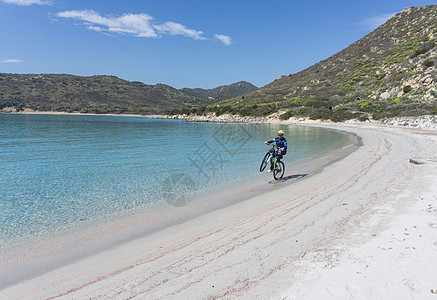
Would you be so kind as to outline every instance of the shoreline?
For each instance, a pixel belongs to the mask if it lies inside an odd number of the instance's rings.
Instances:
[[[23,115],[60,115],[81,116],[111,116],[130,117],[134,117],[155,118],[159,119],[164,118],[162,119],[166,118],[165,115],[150,115],[128,114],[107,114],[85,113],[72,113],[68,112],[46,111],[41,111],[27,110],[23,110],[25,111],[5,112],[1,112],[0,110],[0,115],[2,114]]]
[[[205,122],[228,123],[268,123],[295,125],[336,124],[346,124],[369,125],[400,128],[413,128],[425,130],[437,130],[437,115],[429,115],[410,117],[396,117],[377,120],[372,120],[363,122],[356,120],[349,120],[344,122],[336,123],[329,120],[312,120],[308,118],[298,117],[299,118],[292,117],[287,120],[283,120],[279,119],[279,113],[264,117],[253,117],[249,116],[245,117],[228,114],[224,114],[217,117],[212,114],[205,116],[179,115],[165,115],[161,114],[149,115],[127,114],[106,114],[84,113],[75,113],[48,111],[43,111],[25,110],[18,112],[0,112],[0,114],[47,115],[62,115],[85,116],[104,116],[127,117],[145,118],[152,119],[158,119],[185,120],[189,122]]]
[[[383,281],[393,284],[374,272],[377,262],[383,266],[393,252],[374,249],[373,243],[391,243],[385,234],[387,230],[408,238],[403,228],[391,227],[393,222],[420,204],[415,215],[431,207],[423,219],[417,220],[414,225],[421,230],[421,237],[415,235],[421,246],[436,240],[436,234],[428,229],[428,219],[436,220],[437,158],[433,150],[437,144],[436,132],[431,130],[405,129],[369,124],[306,124],[306,126],[316,126],[352,132],[363,138],[363,146],[348,156],[326,167],[323,171],[296,183],[211,212],[146,237],[140,237],[113,249],[107,249],[95,255],[2,290],[0,294],[12,299],[18,299],[31,295],[43,298],[71,297],[126,298],[137,296],[183,298],[231,297],[292,299],[297,296],[301,298],[321,296],[344,295],[349,288],[350,295],[369,297],[391,294],[389,289],[377,292]],[[396,253],[405,259],[400,262],[403,271],[415,262],[414,273],[394,272],[400,295],[430,296],[430,289],[435,288],[424,277],[435,278],[437,267],[429,253],[436,255],[437,249],[431,247],[426,257],[417,263],[415,253],[399,246]],[[366,273],[375,280],[362,286],[363,276],[358,276],[355,269],[358,263],[360,275]],[[374,259],[368,259],[368,247],[372,247]],[[332,274],[341,275],[344,282],[336,281]],[[405,281],[412,282],[417,288],[409,288]],[[362,268],[361,261],[366,261],[368,267]],[[411,158],[421,164],[410,163]],[[376,295],[368,294],[376,289]],[[408,230],[414,230],[413,224]]]

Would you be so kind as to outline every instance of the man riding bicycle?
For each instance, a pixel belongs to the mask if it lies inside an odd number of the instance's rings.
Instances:
[[[276,142],[276,144],[278,148],[273,154],[273,156],[278,156],[285,155],[287,151],[287,142],[284,136],[284,132],[283,130],[279,130],[278,133],[278,137],[269,141],[266,141],[265,144],[270,144],[274,142]],[[273,164],[271,160],[271,166],[269,171],[267,172],[271,172],[273,169]]]

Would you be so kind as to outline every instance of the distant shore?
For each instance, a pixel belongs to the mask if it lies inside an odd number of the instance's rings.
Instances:
[[[137,117],[155,119],[176,119],[185,120],[191,122],[209,122],[232,123],[274,123],[310,125],[313,124],[336,124],[329,120],[312,120],[308,118],[300,117],[298,118],[292,117],[287,120],[281,120],[279,117],[279,113],[264,117],[240,116],[237,115],[225,114],[218,116],[211,114],[205,116],[183,115],[171,115],[159,114],[149,115],[127,114],[106,114],[84,113],[54,112],[56,111],[38,111],[26,109],[20,112],[4,109],[0,113],[15,114],[48,114],[53,115],[104,116]],[[362,122],[355,120],[350,120],[342,123],[347,124],[363,124],[381,126],[408,128],[413,128],[429,130],[437,130],[437,115],[424,115],[426,116],[408,117],[397,117],[378,120],[373,120]]]
[[[25,114],[32,115],[64,115],[87,116],[113,116],[134,117],[155,118],[159,119],[163,118],[167,118],[166,115],[151,115],[129,114],[103,114],[89,113],[69,112],[47,111],[38,111],[27,109],[21,111],[11,110],[12,109],[7,110],[3,109],[2,112],[0,109],[0,114],[16,114],[21,115],[19,114],[27,115]]]

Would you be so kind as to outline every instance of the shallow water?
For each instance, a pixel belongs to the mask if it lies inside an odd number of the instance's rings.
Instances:
[[[263,141],[273,138],[278,129],[285,130],[289,146],[288,153],[283,160],[288,168],[307,163],[351,142],[346,134],[326,129],[272,124],[241,124],[191,123],[178,120],[158,120],[143,118],[111,116],[33,115],[0,115],[0,244],[4,246],[21,239],[41,236],[54,231],[76,226],[98,219],[107,220],[116,215],[157,208],[183,205],[195,195],[210,193],[234,184],[247,184],[261,178],[271,179],[271,174],[259,172],[260,161],[269,148]]]

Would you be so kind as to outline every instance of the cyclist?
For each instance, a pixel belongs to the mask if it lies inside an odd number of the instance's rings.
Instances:
[[[270,143],[276,142],[277,148],[279,149],[274,152],[272,157],[275,156],[281,156],[286,154],[287,150],[287,142],[284,136],[284,132],[283,130],[279,130],[278,133],[278,137],[269,141],[266,141],[265,144],[272,144]],[[271,157],[271,165],[270,170],[267,171],[270,172],[273,170],[273,162]]]

